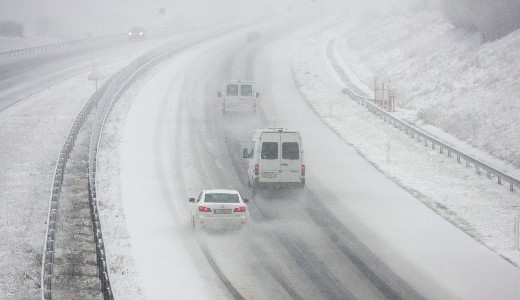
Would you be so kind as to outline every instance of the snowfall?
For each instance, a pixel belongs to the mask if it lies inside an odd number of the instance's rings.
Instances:
[[[287,102],[275,102],[281,98],[263,96],[260,105],[271,117],[270,121],[301,129],[306,144],[307,188],[324,188],[335,195],[354,195],[332,204],[331,210],[365,245],[427,298],[502,299],[520,299],[520,255],[514,244],[514,221],[519,212],[520,194],[493,180],[418,142],[374,115],[340,92],[347,86],[335,72],[325,50],[330,42],[334,43],[334,56],[354,84],[369,97],[375,76],[387,74],[396,93],[397,109],[392,114],[444,141],[520,179],[519,124],[520,30],[494,42],[482,43],[478,34],[455,29],[438,10],[400,10],[371,19],[350,19],[337,23],[338,16],[304,28],[269,46],[264,56],[272,58],[270,80],[258,81],[264,91],[278,91],[294,100]],[[182,74],[196,60],[200,65],[218,44],[216,40],[177,57],[152,76],[131,89],[113,108],[106,124],[99,154],[98,191],[112,287],[116,298],[173,298],[196,299],[229,297],[203,255],[189,227],[188,197],[193,197],[204,182],[189,171],[189,162],[197,159],[188,151],[182,150],[184,163],[175,162],[176,157],[169,157],[166,166],[179,165],[191,183],[187,192],[170,185],[173,198],[183,202],[158,202],[142,208],[139,199],[160,197],[159,179],[145,167],[155,158],[142,159],[152,150],[151,136],[145,135],[157,125],[154,121],[171,91],[182,90],[182,84],[190,80]],[[93,91],[93,85],[86,82],[90,69],[68,79],[55,83],[0,112],[0,270],[0,299],[39,298],[41,259],[52,180],[57,157],[73,120]],[[135,48],[116,59],[100,59],[95,64],[107,78],[147,51],[161,44],[159,40]],[[23,39],[0,38],[0,51],[57,42],[54,38],[27,37]],[[346,176],[360,185],[351,187],[343,185],[344,170],[362,170]],[[322,157],[319,145],[330,144],[329,155]],[[433,285],[429,286],[414,276],[418,270]],[[302,120],[292,112],[295,106],[306,118]],[[177,115],[176,106],[170,106],[171,114]],[[172,78],[182,78],[172,86]]]

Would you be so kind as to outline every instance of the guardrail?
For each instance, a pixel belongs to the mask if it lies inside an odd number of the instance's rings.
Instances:
[[[43,53],[53,51],[59,49],[67,48],[98,41],[112,40],[120,38],[127,37],[127,34],[120,33],[122,34],[116,34],[98,37],[77,40],[66,42],[33,47],[0,52],[0,59],[18,56],[23,55],[39,53]]]
[[[464,160],[467,167],[473,165],[477,174],[481,174],[485,171],[489,179],[496,177],[498,184],[502,184],[503,181],[508,182],[510,191],[514,191],[515,187],[520,189],[520,180],[468,154],[463,152],[416,127],[413,126],[393,116],[376,105],[373,98],[360,95],[354,91],[354,88],[345,87],[341,92],[347,95],[359,104],[365,107],[371,112],[401,131],[403,131],[412,138],[416,139],[420,142],[423,142],[425,146],[430,146],[434,149],[438,148],[441,154],[446,153],[449,158],[455,156],[458,163]],[[348,85],[350,84],[348,77],[340,66],[334,54],[335,39],[331,39],[327,47],[327,56],[333,65],[334,69],[338,74],[344,83]]]
[[[159,48],[140,57],[114,75],[102,86],[111,91],[105,94],[109,97],[100,103],[97,109],[90,136],[88,167],[88,196],[94,235],[94,239],[96,246],[97,263],[99,270],[98,274],[101,284],[101,289],[104,300],[113,300],[113,295],[112,293],[101,228],[101,224],[99,214],[97,202],[96,182],[95,180],[97,165],[97,152],[105,122],[110,110],[115,102],[138,80],[150,69],[159,63],[168,58],[177,51],[189,47],[193,43],[188,43],[181,47],[174,47],[168,46]]]
[[[122,96],[127,89],[144,75],[150,69],[178,52],[189,48],[201,41],[215,38],[230,30],[224,27],[224,32],[220,29],[186,41],[179,45],[166,45],[148,52],[135,60],[129,65],[115,74],[102,85],[98,92],[92,95],[76,118],[58,157],[54,178],[51,190],[51,197],[49,207],[47,228],[44,245],[44,254],[42,258],[41,284],[42,290],[42,299],[52,299],[52,282],[57,216],[57,212],[65,168],[80,129],[91,112],[95,109],[95,114],[89,137],[88,172],[88,181],[87,185],[90,211],[93,229],[94,241],[96,245],[96,251],[98,271],[103,299],[108,300],[113,299],[105,253],[97,202],[95,175],[97,163],[97,150],[105,121],[114,102]]]
[[[165,46],[151,51],[136,59],[128,66],[118,72],[105,82],[98,91],[92,95],[76,118],[58,158],[51,194],[48,217],[48,225],[45,238],[44,253],[42,260],[42,299],[52,299],[52,281],[54,257],[57,212],[66,163],[74,146],[79,130],[90,113],[95,109],[95,115],[89,138],[88,173],[88,181],[87,185],[91,218],[92,222],[98,269],[98,274],[101,285],[101,291],[105,300],[112,300],[113,296],[110,283],[97,202],[95,175],[96,176],[97,150],[105,121],[114,102],[122,96],[126,90],[148,70],[169,57],[178,51],[185,49],[196,43],[196,39],[181,46]]]
[[[51,292],[53,268],[54,261],[56,228],[57,223],[57,213],[63,180],[65,168],[80,129],[90,113],[97,105],[100,99],[104,94],[106,90],[106,84],[97,92],[92,95],[78,115],[73,123],[66,140],[58,157],[54,178],[51,190],[51,198],[49,208],[47,227],[44,246],[44,254],[42,258],[42,271],[41,275],[42,285],[42,299],[51,299]]]
[[[103,295],[103,299],[113,299],[109,278],[98,208],[97,203],[95,184],[96,157],[98,145],[104,120],[113,101],[108,101],[105,96],[110,96],[121,91],[120,86],[124,79],[125,75],[135,68],[135,62],[121,70],[104,83],[98,91],[92,95],[76,118],[58,158],[51,194],[51,199],[48,217],[48,224],[44,246],[44,252],[42,266],[42,298],[47,300],[52,298],[52,281],[55,247],[55,243],[57,211],[58,208],[65,167],[74,146],[79,130],[90,113],[95,109],[96,111],[95,119],[90,132],[89,159],[87,170],[88,175],[87,190],[88,188],[89,206],[92,222],[98,270],[98,275],[101,285],[100,289]],[[135,61],[144,61],[142,56]],[[128,80],[125,87],[133,82]],[[108,99],[116,99],[114,97]]]

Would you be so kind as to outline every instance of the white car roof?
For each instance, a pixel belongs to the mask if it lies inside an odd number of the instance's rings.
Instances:
[[[205,194],[218,193],[237,194],[239,194],[239,192],[237,190],[221,189],[211,189],[207,190],[204,190],[204,192]]]

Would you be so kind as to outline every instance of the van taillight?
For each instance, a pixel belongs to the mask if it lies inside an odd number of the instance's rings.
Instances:
[[[256,107],[257,103],[257,100],[255,99],[254,98],[252,102],[254,107]]]
[[[259,175],[259,164],[255,164],[254,171],[255,175]]]
[[[301,165],[301,175],[304,176],[305,176],[305,165]]]
[[[222,106],[225,106],[225,98],[222,98],[221,101],[220,100]]]

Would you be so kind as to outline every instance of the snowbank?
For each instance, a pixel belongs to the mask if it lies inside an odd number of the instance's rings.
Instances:
[[[520,89],[518,85],[520,78],[520,31],[516,31],[502,39],[489,43],[482,43],[479,33],[465,32],[450,25],[439,11],[420,11],[406,13],[388,18],[370,21],[349,30],[343,37],[341,45],[342,55],[348,64],[367,86],[371,86],[375,75],[382,70],[387,72],[396,90],[398,107],[414,111],[409,120],[433,125],[513,165],[503,167],[507,172],[520,167],[520,137],[517,133],[520,119]]]

